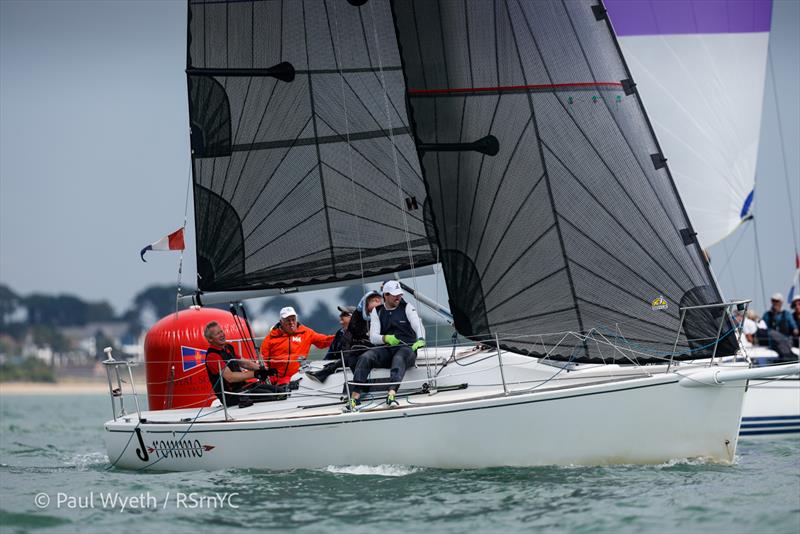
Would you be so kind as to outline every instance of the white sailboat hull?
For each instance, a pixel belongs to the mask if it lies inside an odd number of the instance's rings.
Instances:
[[[680,384],[681,375],[669,373],[659,375],[561,387],[552,390],[505,396],[499,389],[494,396],[483,390],[474,400],[464,399],[465,393],[451,392],[420,396],[394,409],[341,414],[339,407],[313,408],[308,416],[295,411],[280,415],[247,417],[248,408],[228,410],[233,420],[204,422],[202,417],[191,423],[141,422],[137,436],[135,418],[107,422],[106,435],[109,458],[118,468],[169,471],[237,468],[288,469],[348,465],[400,464],[444,468],[476,468],[498,466],[653,464],[677,458],[702,458],[727,464],[734,460],[745,382],[719,387],[686,387]]]

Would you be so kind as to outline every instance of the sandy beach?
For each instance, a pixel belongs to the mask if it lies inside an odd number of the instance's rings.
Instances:
[[[52,395],[75,394],[108,394],[108,382],[83,380],[85,381],[61,381],[54,383],[30,382],[6,382],[0,383],[0,395]],[[137,392],[143,393],[147,391],[144,383],[136,383]],[[130,390],[126,387],[126,391]]]

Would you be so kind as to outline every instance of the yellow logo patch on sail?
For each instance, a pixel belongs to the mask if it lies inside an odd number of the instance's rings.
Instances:
[[[651,307],[653,311],[660,310],[664,310],[668,308],[668,304],[662,295],[660,295],[651,301]]]

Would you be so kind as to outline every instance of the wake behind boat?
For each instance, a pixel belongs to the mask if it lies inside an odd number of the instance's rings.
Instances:
[[[189,4],[187,67],[192,151],[199,301],[210,303],[388,277],[398,271],[410,272],[412,287],[423,266],[442,266],[455,328],[479,347],[463,355],[441,348],[419,349],[417,363],[400,385],[398,408],[342,413],[343,374],[324,392],[306,380],[284,400],[239,409],[228,406],[122,414],[106,424],[109,459],[119,467],[160,470],[211,469],[238,466],[283,469],[341,464],[403,463],[437,467],[564,464],[653,463],[689,456],[731,463],[736,449],[743,394],[748,379],[798,372],[797,364],[757,370],[740,363],[727,370],[717,364],[739,350],[731,309],[747,303],[724,302],[684,209],[601,2],[470,2],[307,1],[282,4],[213,1]],[[260,454],[267,447],[281,455]]]

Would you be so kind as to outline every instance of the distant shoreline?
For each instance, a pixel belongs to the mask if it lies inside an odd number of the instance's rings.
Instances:
[[[0,396],[11,395],[37,395],[86,394],[108,394],[108,386],[107,382],[93,381],[63,381],[54,383],[38,382],[0,382]],[[146,393],[146,388],[144,384],[136,384],[137,393],[141,394]],[[129,389],[126,385],[124,390],[129,391]]]

